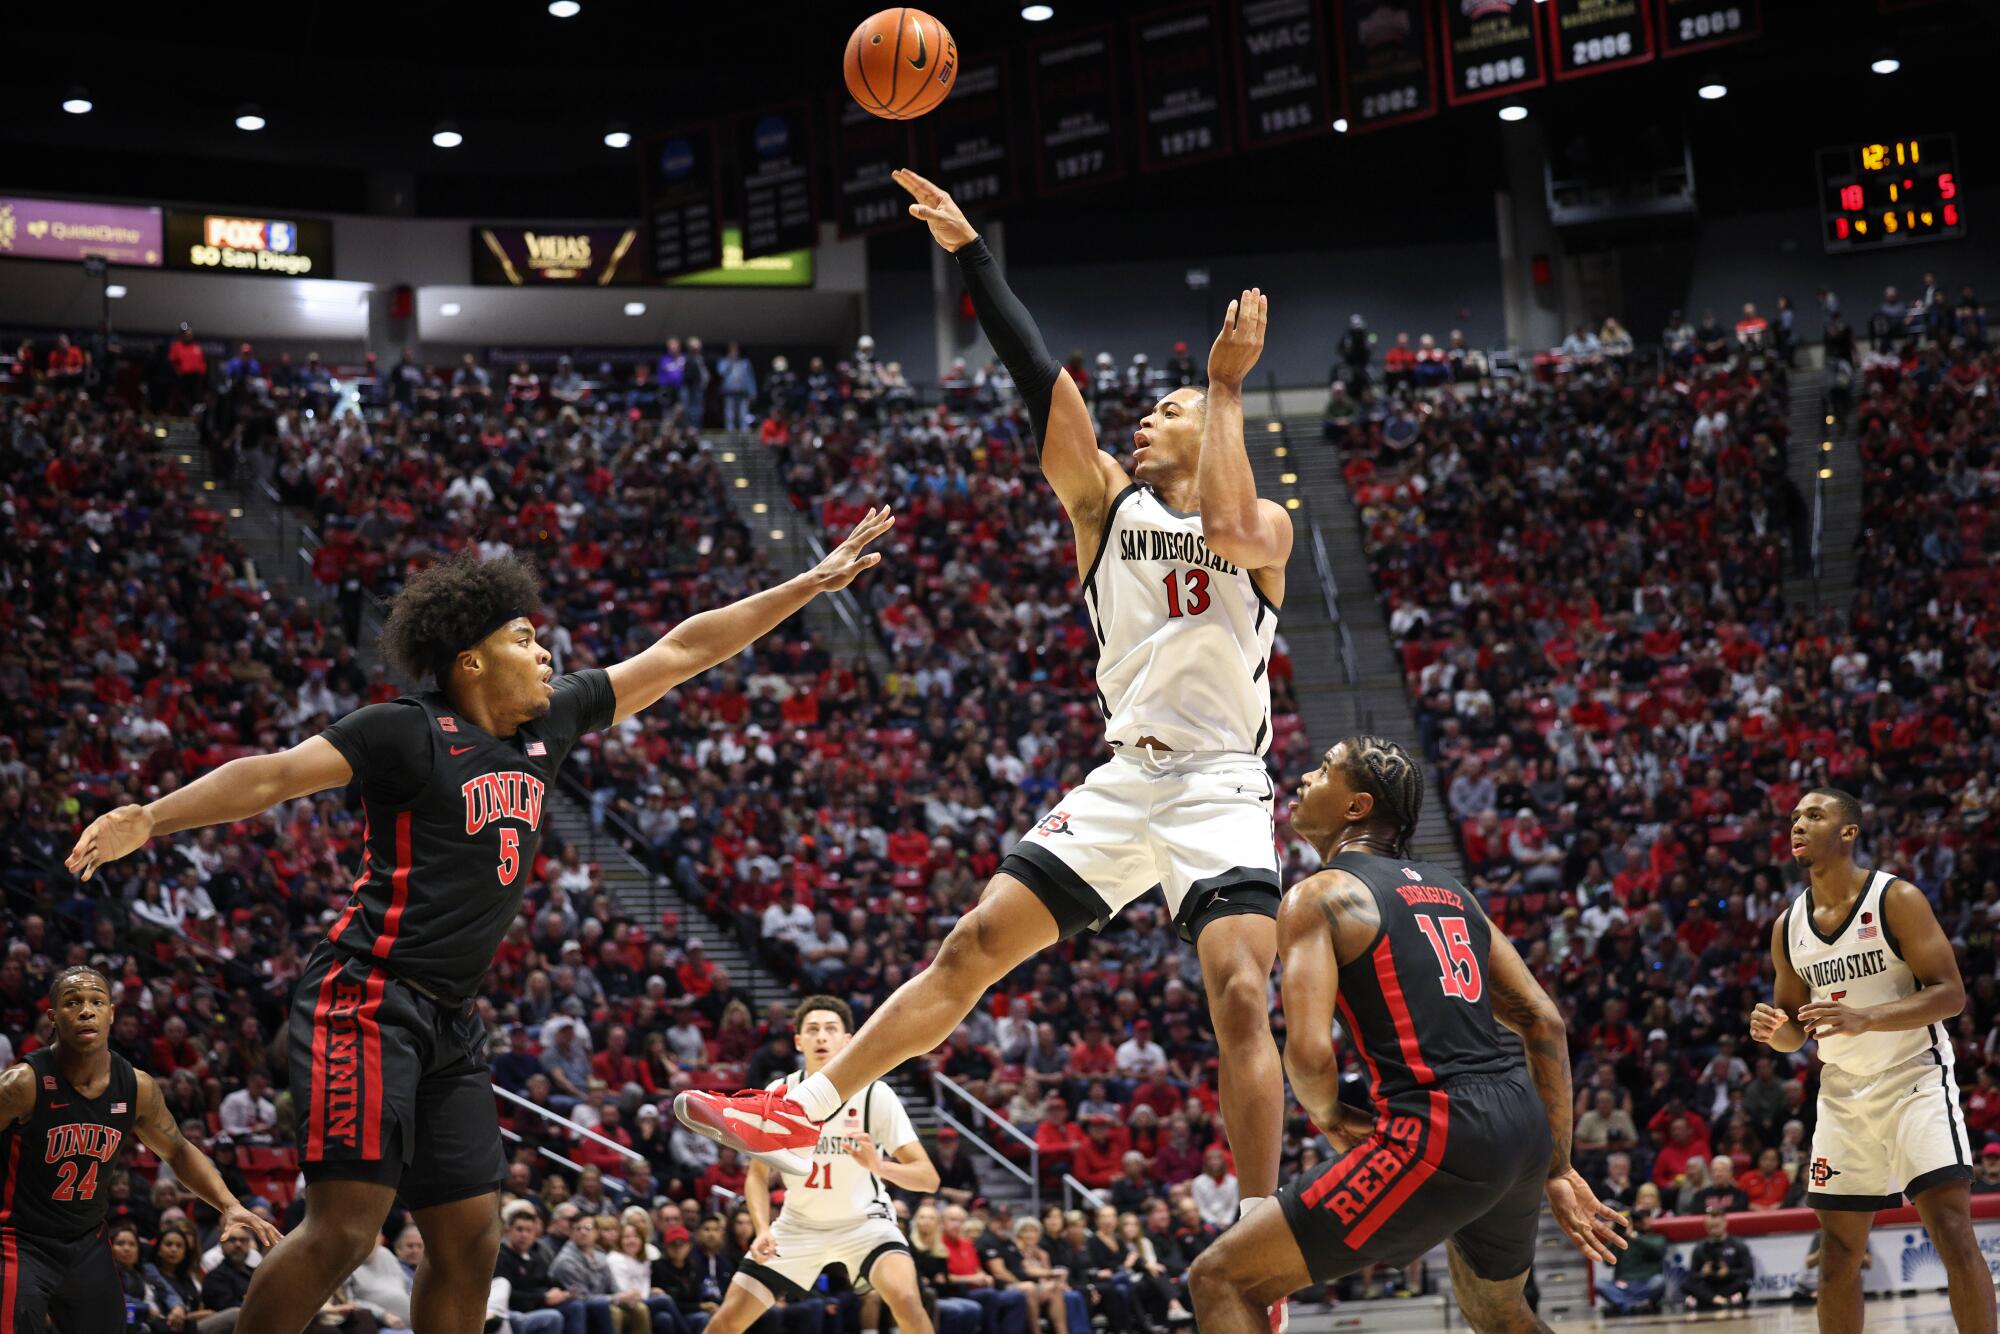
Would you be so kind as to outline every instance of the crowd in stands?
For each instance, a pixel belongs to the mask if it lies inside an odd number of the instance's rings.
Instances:
[[[1842,408],[1864,465],[1859,574],[1850,606],[1817,607],[1785,596],[1806,538],[1785,478],[1788,442],[1786,372],[1798,336],[1786,301],[1774,327],[1747,305],[1735,330],[1671,322],[1658,375],[1581,357],[1547,378],[1484,383],[1468,393],[1362,392],[1330,418],[1424,739],[1471,881],[1566,1013],[1577,1085],[1576,1157],[1620,1206],[1651,1214],[1775,1208],[1800,1202],[1814,1116],[1817,1060],[1749,1047],[1743,1017],[1769,991],[1771,922],[1802,888],[1788,853],[1789,810],[1815,784],[1849,789],[1863,799],[1862,861],[1890,867],[1922,889],[1957,948],[1971,1003],[1951,1031],[1974,1147],[2000,1144],[2000,878],[2000,789],[2000,537],[1989,519],[2000,490],[2000,380],[1980,305],[1968,288],[1953,307],[1929,274],[1923,299],[1906,305],[1890,290],[1862,355],[1826,292],[1828,365],[1856,378]],[[1605,1299],[1614,1308],[1658,1300],[1658,1264]]]
[[[73,347],[25,347],[0,404],[0,499],[7,528],[0,677],[18,706],[0,745],[0,880],[7,887],[0,1029],[8,1060],[46,1039],[38,1004],[55,967],[97,959],[120,983],[117,1049],[159,1076],[183,1125],[274,1218],[298,1215],[281,1018],[293,979],[338,906],[359,844],[358,809],[340,792],[155,847],[82,886],[50,871],[82,822],[110,803],[164,790],[240,752],[280,747],[397,688],[364,666],[365,607],[438,551],[481,542],[537,556],[559,670],[617,660],[678,618],[774,581],[730,507],[706,425],[754,426],[800,508],[829,540],[885,500],[902,516],[880,574],[856,588],[880,630],[880,653],[840,659],[793,628],[578,750],[575,783],[599,821],[699,907],[693,919],[632,920],[579,849],[546,835],[525,905],[481,996],[499,1085],[566,1114],[618,1149],[513,1111],[504,1307],[517,1330],[574,1332],[589,1307],[547,1306],[550,1288],[595,1295],[620,1328],[696,1328],[747,1246],[743,1164],[660,1113],[678,1087],[762,1085],[795,1065],[782,1004],[760,1015],[702,940],[733,929],[780,975],[871,1008],[926,961],[1019,833],[1101,750],[1067,522],[1039,473],[1003,369],[953,366],[928,406],[867,339],[843,359],[707,360],[692,339],[629,371],[396,365],[352,380],[318,365],[207,351],[187,332],[140,377],[73,373]],[[1578,333],[1545,375],[1496,381],[1477,352],[1421,340],[1387,383],[1346,376],[1329,415],[1470,878],[1566,1011],[1578,1076],[1577,1156],[1620,1204],[1674,1213],[1794,1203],[1814,1109],[1812,1063],[1747,1048],[1741,1014],[1769,988],[1762,942],[1797,883],[1785,853],[1784,811],[1813,782],[1857,788],[1867,802],[1866,846],[1922,886],[1957,942],[1973,1002],[1954,1033],[1974,1137],[2000,1138],[1995,787],[1994,364],[1980,325],[1905,320],[1858,359],[1851,415],[1867,468],[1861,587],[1846,614],[1788,605],[1800,503],[1786,483],[1785,343],[1768,329],[1666,346],[1661,375],[1642,374],[1615,329]],[[1148,906],[1028,964],[956,1032],[935,1066],[1032,1137],[1047,1199],[1072,1175],[1105,1207],[1018,1221],[981,1184],[998,1170],[944,1136],[936,1201],[902,1200],[944,1328],[1168,1325],[1185,1315],[1184,1267],[1234,1217],[1236,1188],[1214,1091],[1215,1052],[1194,956]],[[140,1152],[110,1185],[162,1329],[201,1323],[257,1258],[222,1248],[209,1215]],[[310,597],[247,561],[155,414],[197,409],[221,467],[271,484],[316,530]],[[1115,453],[1155,394],[1195,376],[1184,345],[1162,366],[1068,359]],[[395,1327],[422,1239],[395,1222],[328,1322]],[[1306,754],[1283,654],[1273,661],[1274,773],[1289,781]],[[772,1328],[841,1328],[863,1300],[836,1287],[773,1314]],[[1287,1124],[1287,1172],[1327,1152],[1296,1108]],[[1311,853],[1285,838],[1286,880],[1311,868]]]

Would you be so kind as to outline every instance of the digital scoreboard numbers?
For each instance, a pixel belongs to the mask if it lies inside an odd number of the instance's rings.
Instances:
[[[1824,247],[1830,253],[1957,239],[1966,235],[1966,220],[1953,135],[1931,134],[1821,149],[1818,154]]]

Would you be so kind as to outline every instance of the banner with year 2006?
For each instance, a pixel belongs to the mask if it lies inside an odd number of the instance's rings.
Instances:
[[[1543,7],[1548,11],[1550,43],[1549,61],[1555,80],[1568,80],[1647,62],[1655,56],[1654,31],[1646,0],[1553,0]]]
[[[1123,174],[1112,31],[1108,26],[1063,37],[1035,48],[1030,54],[1036,133],[1035,151],[1039,189],[1045,192],[1086,186],[1115,179]]]
[[[1338,0],[1337,21],[1344,113],[1352,131],[1360,132],[1421,119],[1438,113],[1434,43],[1431,39],[1431,0]]]
[[[1539,39],[1540,5],[1534,0],[1442,0],[1444,17],[1444,57],[1447,103],[1457,106],[1540,87],[1548,81]]]

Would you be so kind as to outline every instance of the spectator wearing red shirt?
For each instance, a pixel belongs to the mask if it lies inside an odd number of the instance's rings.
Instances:
[[[1408,332],[1398,332],[1394,343],[1387,351],[1384,358],[1385,384],[1393,393],[1398,387],[1412,386],[1417,362],[1416,350],[1411,346]]]
[[[1655,1116],[1655,1124],[1661,1117],[1670,1116],[1667,1141],[1655,1157],[1653,1180],[1663,1191],[1679,1188],[1690,1161],[1712,1157],[1705,1130],[1697,1139],[1690,1122],[1699,1119],[1686,1112],[1674,1113],[1670,1107]]]
[[[1071,1170],[1072,1164],[1086,1142],[1080,1128],[1070,1120],[1070,1110],[1066,1099],[1058,1095],[1049,1098],[1044,1105],[1044,1118],[1035,1131],[1035,1141],[1040,1154],[1044,1177],[1059,1179],[1062,1173]]]
[[[182,1069],[190,1070],[202,1079],[208,1076],[208,1065],[200,1048],[189,1035],[186,1023],[179,1015],[172,1015],[166,1020],[160,1037],[152,1042],[151,1072],[162,1078],[169,1078]]]
[[[1108,1189],[1114,1179],[1120,1175],[1125,1146],[1114,1133],[1114,1118],[1100,1114],[1086,1117],[1086,1138],[1077,1150],[1072,1172],[1081,1181],[1095,1189]]]
[[[1778,1148],[1768,1147],[1761,1151],[1755,1168],[1740,1175],[1736,1183],[1747,1197],[1749,1208],[1754,1211],[1771,1210],[1781,1206],[1791,1185],[1791,1179],[1782,1169]]]
[[[682,962],[675,971],[684,994],[698,998],[707,996],[712,988],[715,968],[715,964],[706,957],[704,944],[698,939],[688,941]]]
[[[73,387],[83,374],[89,359],[83,348],[73,344],[67,334],[58,334],[56,345],[50,351],[46,360],[46,370],[54,388],[58,390]]]
[[[644,1074],[643,1063],[628,1051],[629,1033],[624,1024],[611,1024],[607,1030],[605,1049],[591,1057],[592,1075],[613,1090],[622,1090],[628,1087],[644,1087]]]
[[[581,1136],[572,1154],[579,1163],[598,1166],[604,1172],[621,1176],[628,1159],[611,1147],[587,1136]],[[633,1147],[629,1133],[623,1126],[620,1112],[616,1102],[607,1099],[600,1110],[600,1121],[595,1131],[596,1135],[626,1149]]]
[[[1086,1024],[1083,1038],[1072,1047],[1070,1061],[1070,1072],[1073,1077],[1084,1080],[1115,1074],[1116,1050],[1106,1039],[1104,1025],[1094,1020]]]
[[[930,854],[930,840],[927,834],[915,828],[911,816],[905,813],[900,821],[897,830],[887,838],[887,857],[892,864],[906,869],[921,870],[928,866]]]
[[[2000,1137],[2000,1064],[1988,1064],[1979,1070],[1977,1083],[1966,1095],[1965,1116],[1970,1132],[1975,1139]]]
[[[1161,1119],[1170,1117],[1181,1108],[1185,1099],[1181,1091],[1168,1081],[1164,1071],[1156,1069],[1143,1081],[1135,1086],[1128,1102],[1128,1110],[1143,1106],[1150,1106]]]
[[[713,1199],[712,1192],[718,1187],[740,1196],[744,1192],[747,1173],[733,1148],[724,1146],[719,1149],[717,1162],[703,1173],[696,1183],[696,1198],[704,1203],[705,1208]]]

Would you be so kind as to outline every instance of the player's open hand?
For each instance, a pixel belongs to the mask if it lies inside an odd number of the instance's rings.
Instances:
[[[948,252],[953,252],[976,239],[978,235],[949,194],[923,177],[906,168],[892,172],[892,179],[909,193],[914,201],[909,207],[909,215],[927,223],[935,240]]]
[[[1230,303],[1222,327],[1211,349],[1208,365],[1210,383],[1239,389],[1259,359],[1264,346],[1268,315],[1268,300],[1257,287],[1243,290],[1240,297]]]
[[[1565,1233],[1581,1252],[1599,1264],[1614,1264],[1616,1259],[1611,1248],[1625,1249],[1629,1243],[1624,1235],[1625,1219],[1614,1207],[1600,1201],[1578,1172],[1573,1168],[1561,1176],[1552,1178],[1545,1185],[1553,1214]]]
[[[764,1229],[756,1232],[747,1253],[749,1258],[759,1263],[767,1264],[778,1256],[778,1249],[770,1229]]]
[[[261,1216],[238,1204],[225,1211],[221,1217],[220,1235],[227,1237],[247,1230],[260,1252],[267,1253],[281,1241],[281,1235],[275,1226]]]
[[[128,804],[101,815],[86,828],[66,859],[66,868],[85,882],[90,880],[98,867],[128,855],[145,844],[153,832],[153,820],[144,805]]]
[[[866,551],[868,546],[892,527],[895,521],[893,513],[887,506],[871,508],[843,542],[830,553],[813,571],[822,592],[846,588],[860,573],[881,562],[881,553]]]
[[[871,1136],[864,1132],[849,1137],[849,1153],[859,1166],[872,1174],[877,1172],[883,1164],[883,1159]]]
[[[1768,1045],[1783,1026],[1789,1021],[1790,1017],[1784,1010],[1766,1003],[1758,1003],[1750,1016],[1750,1034],[1754,1041]]]
[[[1835,1036],[1856,1036],[1870,1031],[1873,1025],[1867,1011],[1846,1005],[1842,1001],[1811,1001],[1799,1009],[1799,1022],[1807,1034],[1818,1041]]]

